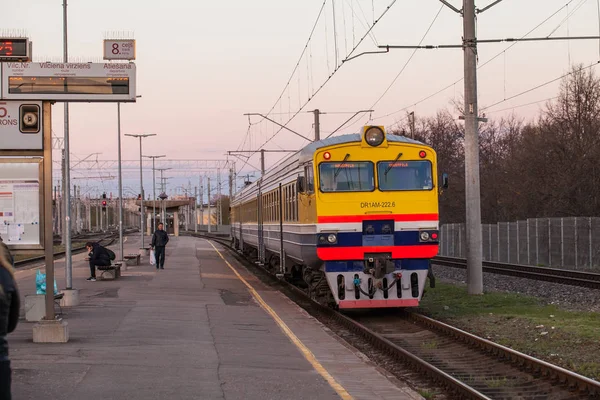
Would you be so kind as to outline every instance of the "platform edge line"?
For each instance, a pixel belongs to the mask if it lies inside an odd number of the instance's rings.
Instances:
[[[353,400],[353,398],[342,385],[338,383],[335,379],[322,365],[313,354],[278,315],[263,299],[260,295],[238,272],[216,247],[211,241],[206,240],[214,249],[220,257],[234,273],[246,286],[252,295],[261,306],[274,320],[278,324],[280,328],[292,342],[300,351],[306,359],[313,367],[327,382],[343,400]]]

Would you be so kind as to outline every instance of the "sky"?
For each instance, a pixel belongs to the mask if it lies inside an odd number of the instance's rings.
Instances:
[[[121,104],[121,133],[153,133],[157,135],[144,140],[144,155],[166,155],[168,159],[235,160],[240,176],[261,166],[258,155],[252,155],[247,164],[226,152],[238,150],[257,150],[268,140],[264,149],[297,150],[309,142],[257,116],[247,117],[244,113],[262,113],[283,124],[302,109],[286,126],[308,138],[313,138],[313,115],[307,111],[321,109],[321,137],[328,135],[359,110],[375,110],[360,114],[335,134],[358,132],[362,124],[393,126],[413,111],[417,117],[428,117],[446,108],[459,118],[451,103],[463,96],[463,53],[461,49],[414,50],[393,50],[384,54],[366,54],[341,63],[347,56],[380,50],[376,45],[461,44],[463,18],[437,0],[234,0],[224,1],[182,0],[160,1],[148,0],[68,0],[68,45],[70,61],[102,62],[102,39],[120,34],[137,40],[137,103]],[[559,81],[520,94],[565,74],[573,63],[591,64],[600,60],[600,43],[596,40],[479,44],[478,101],[489,117],[499,118],[514,113],[525,120],[534,119],[544,107],[544,100],[557,95]],[[523,36],[544,21],[529,37],[599,35],[599,0],[505,0],[477,16],[477,35],[480,40]],[[25,32],[33,43],[34,62],[62,59],[63,0],[4,1],[0,18],[0,33]],[[70,105],[70,145],[72,164],[97,152],[89,159],[117,160],[117,104],[81,103]],[[216,171],[198,172],[169,171],[174,177],[169,183],[171,192],[178,185],[199,185],[199,174],[216,179]],[[85,194],[101,190],[116,191],[117,180],[81,179]],[[139,141],[123,136],[123,160],[139,160]],[[63,105],[53,105],[53,136],[63,137]],[[139,175],[132,169],[124,173],[124,185],[139,193]],[[267,168],[277,163],[283,153],[266,153]],[[102,176],[102,171],[73,171],[74,176]],[[151,170],[144,169],[144,187],[152,186]],[[486,7],[492,0],[476,1],[478,8]],[[449,0],[460,9],[460,0]]]

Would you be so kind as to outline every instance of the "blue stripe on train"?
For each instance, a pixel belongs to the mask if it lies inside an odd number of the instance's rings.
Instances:
[[[391,246],[414,245],[429,245],[438,243],[437,241],[423,242],[419,242],[419,231],[402,231],[387,235],[365,235],[361,232],[341,232],[337,233],[337,243],[333,244],[325,243],[319,243],[317,234],[317,247],[348,247],[371,246]],[[437,231],[428,231],[430,234]]]
[[[364,261],[325,261],[325,272],[362,272],[364,269]],[[429,266],[429,260],[425,259],[406,259],[404,260],[395,260],[396,270],[426,270]]]

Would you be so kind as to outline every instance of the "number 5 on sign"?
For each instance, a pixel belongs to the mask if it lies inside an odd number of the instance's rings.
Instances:
[[[135,50],[136,44],[135,40],[110,40],[106,39],[108,40],[104,40],[104,60],[135,60]]]

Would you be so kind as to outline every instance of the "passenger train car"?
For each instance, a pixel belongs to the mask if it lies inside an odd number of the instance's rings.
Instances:
[[[313,142],[285,160],[258,180],[248,185],[234,197],[231,204],[233,241],[236,248],[264,265],[273,272],[306,287],[313,298],[341,309],[357,308],[408,307],[418,306],[430,268],[430,259],[437,255],[439,243],[438,216],[438,190],[447,186],[447,176],[442,177],[442,184],[438,186],[436,155],[432,148],[422,143],[402,136],[386,135],[383,126],[365,126],[360,134],[349,134]]]

